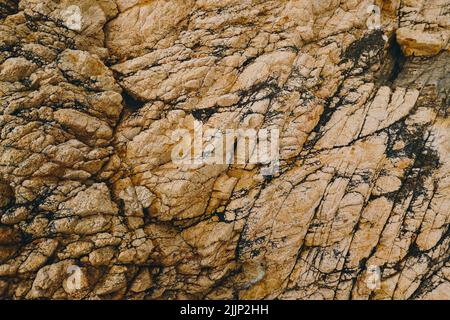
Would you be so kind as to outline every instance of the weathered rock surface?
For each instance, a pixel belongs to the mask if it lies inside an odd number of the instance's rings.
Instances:
[[[450,279],[450,83],[449,76],[450,3],[445,0],[368,1],[302,0],[192,0],[188,1],[100,0],[0,0],[0,298],[7,299],[264,299],[449,299]],[[270,177],[261,175],[263,165],[218,164],[182,165],[172,160],[175,130],[195,131],[195,121],[201,121],[205,129],[280,129],[279,171]],[[371,286],[374,268],[380,271],[375,286]],[[380,15],[373,17],[372,5],[380,7]],[[367,23],[379,19],[380,26]]]

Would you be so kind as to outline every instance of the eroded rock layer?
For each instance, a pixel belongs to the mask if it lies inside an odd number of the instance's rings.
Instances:
[[[359,1],[317,0],[173,0],[0,0],[0,298],[9,299],[374,299],[450,299],[450,83],[449,72],[450,4],[447,0]],[[174,131],[181,129],[194,132],[196,120],[206,129],[280,129],[279,170],[271,176],[261,175],[262,165],[219,164],[185,165],[173,161]]]

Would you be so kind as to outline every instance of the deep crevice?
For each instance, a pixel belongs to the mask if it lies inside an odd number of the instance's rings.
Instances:
[[[390,75],[389,76],[388,81],[392,83],[395,81],[403,69],[404,65],[406,61],[406,58],[398,42],[397,41],[396,34],[395,34],[391,37],[388,51],[389,55],[393,62],[393,64]]]
[[[376,76],[378,85],[382,86],[383,85],[392,86],[393,84],[401,73],[407,60],[397,40],[395,33],[389,40],[389,44],[387,49],[387,53],[385,57],[380,70]]]
[[[142,108],[146,103],[137,99],[132,96],[125,90],[123,90],[122,95],[122,96],[124,103],[125,108],[127,108],[134,112]]]

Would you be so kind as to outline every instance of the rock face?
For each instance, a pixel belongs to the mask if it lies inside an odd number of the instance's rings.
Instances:
[[[371,1],[303,0],[192,0],[186,1],[148,0],[0,0],[0,299],[10,299],[449,299],[450,282],[450,46],[450,3],[446,0]],[[251,130],[279,129],[278,167],[271,175],[262,174],[263,164],[217,163],[181,164],[174,160],[174,133],[182,129],[186,136],[194,133],[199,122],[205,129]]]

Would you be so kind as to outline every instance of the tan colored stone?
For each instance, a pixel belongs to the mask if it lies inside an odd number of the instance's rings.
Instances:
[[[419,30],[415,30],[407,28],[401,28],[397,30],[397,39],[403,50],[406,56],[430,56],[438,54],[441,50],[445,48],[446,42],[447,40],[439,34],[428,33]]]
[[[449,277],[450,127],[448,107],[449,39],[448,0],[375,1],[380,8],[379,17],[373,1],[303,0],[276,1],[200,0],[193,1],[141,0],[23,0],[0,8],[0,299],[445,299]],[[212,148],[212,133],[231,131],[279,129],[277,170],[267,175],[267,163],[235,163],[244,158],[241,153],[226,163],[207,162],[184,163],[178,160],[189,155],[189,138],[197,137],[200,125],[208,135],[194,146],[222,154],[220,147]],[[228,150],[240,151],[241,143],[232,136]]]

